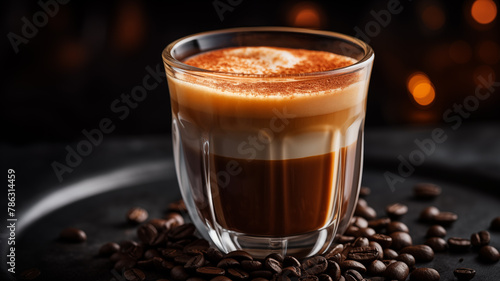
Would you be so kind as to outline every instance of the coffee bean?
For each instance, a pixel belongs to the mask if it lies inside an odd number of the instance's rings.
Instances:
[[[174,260],[175,263],[183,265],[187,264],[187,262],[191,260],[192,256],[186,254],[182,254],[182,255],[175,257]]]
[[[329,275],[325,274],[320,274],[318,277],[319,281],[334,281]]]
[[[272,253],[268,255],[264,258],[264,260],[268,258],[272,258],[280,262],[281,264],[284,260],[284,258],[281,254],[277,253]]]
[[[137,261],[136,267],[143,269],[151,269],[155,267],[155,261],[152,259],[148,259],[146,260],[141,260]]]
[[[359,194],[360,197],[365,197],[369,195],[370,195],[371,191],[372,190],[368,187],[362,186],[364,187],[360,187]]]
[[[264,279],[268,280],[272,279],[274,273],[268,270],[256,270],[258,271],[254,271],[250,272],[251,279],[252,278],[266,278]]]
[[[470,240],[468,239],[456,237],[452,237],[447,240],[450,251],[462,252],[466,251],[470,248],[471,244]]]
[[[80,243],[86,241],[87,239],[86,233],[82,230],[77,228],[71,227],[62,230],[60,234],[60,239],[65,242],[74,243]]]
[[[342,235],[340,236],[339,237],[338,242],[344,244],[353,242],[356,238],[357,237],[352,236],[348,236]]]
[[[383,250],[382,246],[378,243],[374,241],[370,241],[369,246],[373,248],[377,249],[378,254],[376,258],[378,259],[382,259],[383,257]]]
[[[498,250],[495,247],[488,245],[481,247],[479,251],[479,257],[483,262],[490,263],[494,263],[500,260],[500,254]]]
[[[336,260],[334,261],[339,262],[338,258],[339,258],[344,248],[344,245],[342,244],[337,244],[324,255],[324,257],[328,260],[333,259],[331,260]]]
[[[307,274],[314,275],[320,274],[326,271],[328,266],[328,262],[327,261],[324,257],[320,256],[315,256],[310,258],[309,258],[304,261],[303,262],[301,267],[303,271]]]
[[[398,255],[398,253],[392,249],[386,248],[388,249],[384,249],[383,256],[384,259],[396,259]]]
[[[217,249],[213,248],[208,248],[205,254],[206,259],[215,264],[217,264],[223,257],[223,253],[221,252]]]
[[[398,231],[399,232],[394,232],[390,234],[391,239],[392,237],[392,242],[390,248],[394,249],[396,251],[408,246],[412,245],[412,239],[410,235],[406,232]]]
[[[366,272],[366,268],[362,263],[352,260],[344,260],[339,264],[342,271],[346,271],[350,269],[353,269],[360,272],[364,273]]]
[[[259,277],[251,279],[251,281],[268,281],[270,280],[265,278]]]
[[[230,268],[227,270],[227,274],[231,279],[232,280],[244,280],[248,278],[249,278],[249,274],[241,269],[235,268]]]
[[[364,207],[368,206],[368,204],[366,200],[362,198],[358,198],[358,200],[356,206],[360,206]]]
[[[363,281],[364,279],[362,275],[357,271],[352,269],[348,269],[344,274],[346,281]]]
[[[236,267],[240,265],[240,263],[236,260],[232,258],[223,258],[218,262],[217,267],[221,268],[225,268]]]
[[[476,272],[474,269],[468,268],[456,268],[453,273],[454,273],[455,277],[460,281],[468,281],[472,279],[475,276]]]
[[[390,234],[394,232],[404,232],[409,233],[409,228],[404,223],[397,221],[393,221],[388,224],[386,228],[388,233]]]
[[[399,261],[397,261],[393,263],[389,265],[388,265],[384,273],[384,276],[389,280],[396,280],[401,281],[406,280],[409,274],[409,268],[406,263]]]
[[[414,186],[413,190],[414,196],[418,199],[427,200],[432,199],[440,195],[441,193],[441,188],[438,186],[434,184],[428,183],[419,183]]]
[[[403,248],[400,252],[400,254],[406,253],[410,254],[415,258],[416,262],[426,262],[430,261],[434,259],[434,251],[429,246],[425,245],[412,245],[414,246],[410,246]]]
[[[146,244],[151,245],[154,243],[158,235],[158,232],[156,228],[151,224],[145,224],[141,226],[137,229],[137,233],[139,240]]]
[[[371,275],[382,275],[386,269],[386,266],[382,261],[378,260],[374,260],[374,261],[370,263],[370,264],[367,268],[367,272]]]
[[[500,216],[496,217],[491,221],[490,226],[490,230],[495,231],[500,231]]]
[[[23,280],[33,280],[40,276],[41,272],[38,268],[31,268],[26,270],[25,270],[20,273],[20,278]]]
[[[240,264],[243,269],[250,272],[252,271],[261,270],[263,267],[262,263],[259,261],[255,260],[249,261],[251,260],[242,260]],[[300,267],[300,262],[299,265]]]
[[[126,281],[142,281],[146,279],[145,275],[142,271],[142,270],[136,268],[132,268],[125,271],[124,271],[123,275]]]
[[[187,254],[192,254],[194,255],[198,254],[202,254],[206,252],[206,250],[210,247],[209,242],[204,239],[197,239],[188,244],[184,247],[183,252]]]
[[[368,222],[365,218],[357,216],[353,216],[350,222],[350,225],[355,226],[359,228],[363,228],[368,227]]]
[[[376,242],[382,246],[382,248],[389,248],[392,243],[392,237],[388,236],[389,235],[380,234],[376,233],[378,234],[371,235],[369,239]]]
[[[403,253],[399,255],[398,256],[396,259],[397,261],[401,261],[407,264],[411,271],[415,266],[415,262],[416,263],[415,259],[411,254],[405,253]]]
[[[327,272],[332,278],[335,281],[339,280],[341,275],[341,270],[340,266],[337,262],[330,260],[328,260],[328,265]]]
[[[290,266],[283,268],[283,270],[281,271],[281,275],[286,276],[290,278],[291,277],[300,277],[301,275],[301,270],[299,267],[295,266]]]
[[[295,257],[291,256],[285,256],[282,263],[283,265],[283,267],[288,267],[293,266],[300,267],[301,264]]]
[[[391,264],[396,262],[398,260],[392,259],[385,259],[381,261],[387,266]]]
[[[184,201],[182,199],[177,201],[176,201],[169,204],[168,206],[168,210],[173,212],[184,213],[188,210],[187,209]]]
[[[419,216],[419,220],[423,222],[430,222],[434,221],[434,219],[440,212],[440,210],[436,207],[432,206],[428,206],[430,207],[427,207],[421,211]]]
[[[432,268],[418,268],[414,270],[413,270],[411,274],[410,275],[410,281],[438,281],[440,280],[440,276],[439,272]]]
[[[238,250],[230,252],[224,256],[227,258],[232,258],[239,261],[246,260],[253,260],[253,258],[250,254],[245,251],[241,250]]]
[[[191,277],[186,280],[187,281],[206,281],[205,279],[197,277]],[[158,279],[155,281],[170,281],[167,279]]]
[[[225,276],[217,276],[209,280],[212,281],[231,281],[233,280]]]
[[[175,227],[168,231],[168,237],[174,240],[180,240],[193,235],[196,229],[194,225],[190,223],[189,224],[185,224]]]
[[[378,250],[374,247],[364,246],[360,246],[362,247],[355,247],[350,250],[347,256],[347,259],[349,259],[357,261],[365,264],[371,262],[377,258],[379,254]]]
[[[116,243],[112,242],[109,242],[102,245],[99,250],[99,255],[104,257],[108,257],[117,252],[120,250],[120,246]]]
[[[386,212],[389,218],[390,218],[393,220],[397,220],[399,219],[408,212],[408,208],[406,205],[399,203],[392,203],[394,204],[387,205],[385,209]]]
[[[355,247],[360,247],[367,246],[369,245],[369,241],[368,238],[364,237],[359,237],[353,242],[352,246]]]
[[[427,230],[426,237],[445,237],[447,233],[445,228],[440,225],[433,225]]]
[[[371,220],[376,218],[377,217],[377,213],[376,212],[372,207],[368,206],[361,206],[358,204],[355,209],[354,215],[356,216],[360,216],[368,220]]]
[[[441,225],[448,226],[450,225],[458,219],[458,217],[455,213],[451,212],[440,212],[439,214],[434,217],[434,222]]]
[[[129,223],[134,224],[139,224],[147,220],[148,216],[148,212],[144,209],[140,207],[136,207],[129,209],[129,210],[126,215],[126,218]]]
[[[264,263],[264,267],[274,273],[280,273],[282,270],[282,263],[277,260],[273,258],[269,257],[265,259]]]
[[[181,250],[177,249],[163,249],[161,253],[164,257],[168,259],[172,259],[172,260],[181,255],[183,255],[183,252]]]
[[[156,218],[148,221],[148,223],[154,226],[159,233],[163,231],[169,230],[167,228],[167,220],[163,219]]]
[[[351,236],[359,236],[357,235],[358,233],[360,228],[356,226],[350,225],[346,230],[344,234],[344,235]]]
[[[311,275],[306,275],[308,276],[303,276],[299,278],[299,281],[319,281],[319,278],[317,276]]]
[[[478,247],[488,245],[490,242],[490,233],[487,231],[480,231],[480,232],[472,234],[470,240],[472,245]]]
[[[384,281],[386,280],[385,277],[375,276],[377,277],[372,277],[364,280],[368,281]]]
[[[167,230],[171,230],[170,229],[181,225],[184,224],[184,220],[182,216],[178,213],[174,212],[170,213],[168,213],[165,217],[166,220],[165,227]]]
[[[204,265],[205,264],[205,260],[203,255],[199,254],[199,255],[194,256],[189,259],[184,266],[186,269],[190,270],[194,270]]]
[[[387,225],[392,221],[388,218],[384,217],[385,218],[381,218],[368,221],[368,227],[370,227],[376,230],[376,231],[380,231],[387,227]]]
[[[358,231],[356,236],[361,237],[369,237],[375,234],[376,234],[376,232],[373,228],[367,227],[365,228],[360,228]]]
[[[223,275],[227,272],[225,270],[221,268],[208,266],[203,266],[205,267],[200,267],[196,269],[196,272],[202,276],[209,278],[212,278],[216,276]]]
[[[133,268],[136,264],[136,260],[132,258],[128,257],[124,257],[116,262],[114,266],[114,269],[120,272],[121,272],[127,269]]]
[[[438,237],[431,237],[427,239],[424,244],[430,246],[434,251],[435,252],[442,252],[447,250],[448,246],[447,242],[442,238]]]

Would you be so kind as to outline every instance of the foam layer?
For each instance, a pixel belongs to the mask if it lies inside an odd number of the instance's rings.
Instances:
[[[185,63],[199,68],[215,71],[242,74],[298,74],[325,71],[347,66],[356,63],[354,59],[339,55],[327,52],[298,49],[292,49],[272,47],[239,47],[231,48],[221,49],[201,54],[186,60]]]

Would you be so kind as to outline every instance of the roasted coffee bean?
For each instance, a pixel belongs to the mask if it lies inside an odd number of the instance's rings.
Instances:
[[[495,247],[488,245],[481,247],[479,251],[479,257],[483,262],[490,263],[494,263],[500,260],[500,254],[498,250]]]
[[[383,257],[383,249],[381,245],[380,247],[380,244],[374,241],[370,241],[369,246],[374,248],[377,249],[378,252],[377,259],[382,259]]]
[[[85,232],[82,230],[77,228],[71,227],[62,230],[59,236],[62,241],[72,243],[79,243],[83,242],[87,240],[87,236]]]
[[[448,226],[450,225],[458,219],[458,217],[455,213],[451,212],[440,212],[439,214],[434,217],[434,222],[441,225]]]
[[[199,255],[194,256],[189,259],[184,266],[186,269],[190,270],[194,270],[197,268],[201,267],[205,264],[205,260],[203,255],[199,254]]]
[[[167,230],[171,230],[170,229],[184,224],[184,220],[182,216],[179,214],[174,212],[170,212],[172,213],[169,213],[165,216],[166,222],[165,226]]]
[[[136,268],[132,268],[125,271],[124,270],[123,277],[128,281],[141,281],[145,280],[146,277],[143,271],[139,269]]]
[[[215,264],[217,264],[223,257],[223,253],[217,249],[213,248],[208,248],[205,254],[206,259],[211,262]]]
[[[392,280],[405,281],[409,274],[409,268],[407,264],[403,262],[399,261],[397,261],[393,263],[389,265],[388,265],[384,273],[384,275],[388,280]]]
[[[250,272],[250,275],[252,279],[257,278],[264,278],[268,280],[272,279],[274,273],[268,270],[256,270],[258,271],[254,271]]]
[[[158,235],[158,232],[156,228],[151,224],[145,224],[140,226],[137,230],[137,234],[140,241],[146,244],[150,245],[154,244],[155,241]]]
[[[368,221],[368,227],[370,227],[376,230],[376,231],[380,231],[386,228],[387,226],[391,221],[389,218],[384,218],[386,217],[382,218],[381,218]]]
[[[243,269],[250,272],[252,271],[261,270],[263,267],[262,263],[260,261],[256,260],[251,260],[253,261],[247,260],[243,260],[240,264]],[[300,267],[300,262],[299,265]]]
[[[368,187],[362,186],[364,187],[360,187],[359,194],[360,197],[365,197],[369,195],[370,195],[371,191],[372,190]]]
[[[99,255],[104,257],[108,257],[117,252],[120,250],[120,246],[116,243],[112,242],[108,242],[108,243],[102,245],[99,250]]]
[[[188,210],[187,209],[184,201],[182,199],[177,201],[176,201],[169,204],[168,206],[168,210],[173,212],[184,213]]]
[[[136,207],[129,209],[129,210],[126,215],[126,218],[129,223],[134,224],[139,224],[146,221],[148,217],[148,212],[144,209],[140,207]]]
[[[362,206],[358,204],[355,209],[354,215],[356,216],[360,216],[368,220],[371,220],[376,218],[377,217],[377,213],[376,212],[372,207],[368,206]]]
[[[412,245],[414,246],[409,246],[404,248],[399,252],[401,253],[399,254],[406,253],[410,254],[415,258],[416,262],[426,262],[430,261],[434,259],[434,251],[429,246],[425,245]]]
[[[187,281],[206,281],[205,279],[197,277],[191,277],[186,280]],[[167,279],[158,279],[155,281],[170,281]]]
[[[272,271],[274,273],[280,273],[282,270],[282,263],[277,260],[271,257],[269,257],[265,259],[264,263],[264,267],[268,270]]]
[[[382,275],[386,269],[386,266],[382,261],[378,260],[373,260],[367,268],[367,272],[371,275],[377,276],[378,275]]]
[[[386,206],[385,210],[388,217],[392,219],[393,220],[397,220],[399,219],[408,212],[408,208],[406,205],[399,203],[394,203]]]
[[[392,259],[385,259],[381,261],[387,266],[397,261],[398,260]]]
[[[183,248],[183,251],[184,253],[196,255],[197,254],[201,254],[205,253],[208,249],[210,245],[209,246],[209,242],[204,239],[197,239],[188,244]]]
[[[268,279],[260,277],[255,278],[251,279],[251,281],[270,281]]]
[[[173,228],[168,231],[168,237],[174,240],[180,240],[193,235],[196,229],[194,225],[190,223],[188,224],[184,224]]]
[[[33,280],[39,277],[41,273],[41,271],[37,268],[32,268],[25,270],[21,272],[19,277],[23,280]]]
[[[470,248],[471,244],[470,240],[468,239],[456,237],[452,237],[447,240],[450,251],[461,252],[467,251]]]
[[[355,226],[359,228],[363,228],[368,227],[368,222],[365,218],[357,216],[353,216],[351,220],[350,221],[350,225]]]
[[[352,260],[344,260],[339,264],[342,271],[346,271],[350,269],[353,269],[362,273],[364,273],[366,272],[366,268],[362,263]]]
[[[308,276],[303,276],[299,278],[299,281],[319,281],[319,278],[316,276],[310,275],[306,275]]]
[[[324,255],[325,258],[329,260],[331,259],[336,260],[339,254],[341,254],[344,248],[344,245],[342,244],[337,244]]]
[[[353,242],[356,238],[357,237],[351,236],[350,236],[343,235],[339,236],[338,242],[344,244]]]
[[[328,265],[327,272],[332,278],[335,281],[339,280],[341,275],[341,270],[340,266],[337,262],[330,260],[328,260]]]
[[[301,268],[306,274],[315,275],[320,274],[326,271],[328,264],[327,260],[322,256],[314,256],[303,261]]]
[[[364,246],[360,246],[362,247],[355,247],[350,250],[347,256],[347,259],[349,259],[357,261],[363,263],[369,263],[378,258],[379,254],[378,249],[374,247]]]
[[[409,228],[404,223],[397,221],[393,221],[388,224],[386,228],[387,232],[388,233],[390,234],[396,232],[404,232],[409,233]]]
[[[136,260],[132,258],[128,257],[124,257],[116,262],[114,266],[114,269],[120,272],[121,272],[127,269],[133,268],[136,264]]]
[[[358,198],[358,200],[356,206],[360,206],[364,207],[368,206],[368,204],[366,200],[362,198]]]
[[[174,263],[170,262],[158,257],[154,257],[153,260],[155,268],[161,271],[169,271],[173,269],[176,265]]]
[[[480,232],[472,234],[470,240],[472,245],[478,247],[488,245],[490,242],[490,233],[487,231],[480,231]]]
[[[419,183],[414,186],[413,190],[414,196],[418,199],[426,200],[435,198],[441,194],[441,188],[438,186],[434,184],[428,183]]]
[[[352,269],[348,269],[344,274],[346,281],[363,281],[364,279],[362,275],[357,271]]]
[[[406,232],[400,231],[396,232],[394,232],[390,234],[391,239],[392,237],[392,242],[390,248],[391,248],[397,251],[405,247],[412,245],[412,239],[410,235]]]
[[[161,253],[164,257],[168,259],[172,259],[172,260],[179,256],[183,255],[183,252],[181,250],[177,249],[173,249],[169,248],[170,249],[163,249]]]
[[[218,262],[217,267],[221,268],[225,268],[236,267],[240,265],[240,263],[236,260],[232,258],[223,258]]]
[[[155,263],[153,259],[149,259],[145,260],[141,260],[137,261],[136,265],[138,268],[147,269],[151,269],[155,267]]]
[[[490,226],[490,230],[495,231],[500,231],[500,216],[496,217],[491,221]]]
[[[167,226],[167,220],[165,219],[154,218],[154,219],[149,220],[148,223],[154,226],[157,230],[160,234],[160,232],[168,230],[166,224]]]
[[[382,246],[382,248],[389,248],[392,243],[392,237],[389,236],[384,234],[380,234],[376,233],[377,234],[371,235],[369,239],[376,242]]]
[[[272,258],[280,262],[281,264],[284,260],[284,258],[281,254],[277,253],[272,253],[268,255],[264,258],[264,260],[268,258]]]
[[[174,260],[175,263],[183,265],[187,264],[187,263],[192,257],[191,255],[183,254],[182,255],[175,257]]]
[[[432,225],[432,227],[431,225],[427,231],[426,236],[427,237],[441,237],[441,238],[445,237],[447,233],[445,228],[440,225]]]
[[[454,273],[455,277],[460,281],[468,281],[472,279],[475,276],[476,272],[474,269],[468,268],[456,268],[453,273]]]
[[[396,259],[398,255],[398,254],[395,250],[388,248],[386,249],[384,249],[383,256],[384,259]]]
[[[413,270],[411,274],[410,275],[410,281],[438,281],[440,280],[440,276],[439,272],[432,268],[418,268],[414,270]]]
[[[223,275],[227,272],[225,270],[221,268],[208,266],[204,266],[204,267],[197,268],[196,271],[199,275],[209,278],[221,275]]]
[[[398,256],[396,259],[397,261],[401,261],[407,264],[411,271],[415,266],[415,262],[416,263],[415,259],[411,254],[405,253],[403,253],[399,255]]]
[[[377,277],[372,277],[364,280],[368,281],[384,281],[386,280],[385,277],[375,276]]]
[[[281,275],[289,277],[289,278],[294,277],[300,277],[301,275],[301,270],[299,267],[295,266],[290,266],[283,268],[281,272]]]
[[[356,226],[350,225],[346,230],[344,234],[344,235],[351,236],[359,236],[357,235],[358,233],[360,228]]]
[[[437,207],[433,206],[430,206],[425,208],[420,212],[419,219],[420,221],[425,222],[433,222],[435,217],[440,213],[440,211]]]
[[[318,277],[319,281],[334,281],[329,275],[325,274],[322,274],[318,275]]]
[[[353,242],[352,246],[355,247],[360,247],[367,246],[369,245],[369,241],[368,238],[364,237],[359,237]]]
[[[367,227],[365,228],[360,228],[358,231],[356,236],[361,237],[369,237],[375,234],[376,234],[376,232],[373,228]]]
[[[253,258],[250,254],[245,251],[241,250],[238,250],[230,252],[224,256],[227,258],[232,258],[239,261],[246,260],[253,260]]]
[[[249,278],[249,274],[245,271],[241,269],[235,268],[231,268],[227,269],[227,274],[231,279],[232,280],[244,280],[248,278]]]
[[[283,265],[283,267],[288,267],[293,266],[300,267],[301,264],[295,257],[291,256],[285,256],[282,263]]]
[[[447,250],[448,246],[447,242],[442,238],[438,237],[431,237],[427,239],[424,244],[430,246],[434,251],[435,252],[442,252]]]
[[[154,241],[151,245],[156,246],[165,245],[165,241],[166,243],[168,239],[167,236],[167,232],[165,231],[161,231],[163,232],[159,232]]]
[[[225,276],[217,276],[209,280],[212,281],[231,281],[233,280]]]

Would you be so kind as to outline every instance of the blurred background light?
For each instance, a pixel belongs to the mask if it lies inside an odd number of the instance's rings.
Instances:
[[[407,87],[412,96],[416,103],[422,106],[428,106],[434,101],[435,97],[435,91],[434,86],[431,82],[427,75],[421,72],[418,72],[411,74],[408,80]]]
[[[471,14],[474,20],[479,23],[482,24],[488,24],[492,22],[496,17],[497,13],[497,7],[494,1],[490,0],[475,0],[471,8]]]
[[[445,23],[446,19],[445,15],[443,11],[439,6],[433,4],[428,6],[423,10],[422,15],[422,20],[426,27],[432,30],[437,30],[441,28],[442,28]]]
[[[322,28],[324,24],[326,18],[321,9],[315,2],[306,1],[308,2],[300,2],[294,5],[289,12],[288,17],[288,21],[290,25],[297,27],[317,29]]]

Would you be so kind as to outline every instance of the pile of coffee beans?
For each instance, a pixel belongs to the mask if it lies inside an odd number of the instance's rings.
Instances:
[[[429,206],[420,213],[419,220],[430,225],[426,234],[427,241],[419,246],[414,244],[408,227],[400,219],[408,212],[408,207],[400,203],[391,204],[385,207],[386,217],[377,217],[376,211],[370,207],[365,199],[360,198],[349,226],[343,235],[338,236],[337,244],[326,253],[300,260],[292,256],[283,256],[273,253],[262,259],[255,258],[247,252],[239,250],[225,254],[212,246],[205,240],[196,235],[196,229],[193,224],[184,222],[185,204],[181,201],[169,205],[169,213],[163,218],[148,219],[147,211],[140,208],[132,208],[126,215],[127,221],[132,224],[139,224],[137,231],[138,241],[109,242],[100,247],[99,256],[108,258],[114,270],[126,280],[158,280],[191,281],[212,280],[216,281],[235,280],[252,280],[256,281],[277,280],[329,281],[394,280],[427,281],[440,280],[440,274],[436,269],[423,267],[417,268],[418,263],[432,261],[435,257],[435,252],[477,252],[479,259],[485,263],[496,263],[500,258],[498,250],[489,244],[491,237],[489,231],[483,230],[471,234],[470,239],[462,237],[450,237],[446,240],[447,231],[443,226],[451,226],[459,217],[450,211],[440,211],[436,206]],[[415,199],[426,200],[441,195],[441,188],[433,184],[417,184],[414,189]],[[61,239],[72,243],[84,241],[85,233],[77,229],[68,229],[61,232]],[[471,280],[475,275],[475,270],[471,268],[456,268],[453,273],[457,280]],[[491,221],[490,230],[500,231],[500,216]],[[370,189],[364,186],[361,190],[362,198],[370,194]]]

